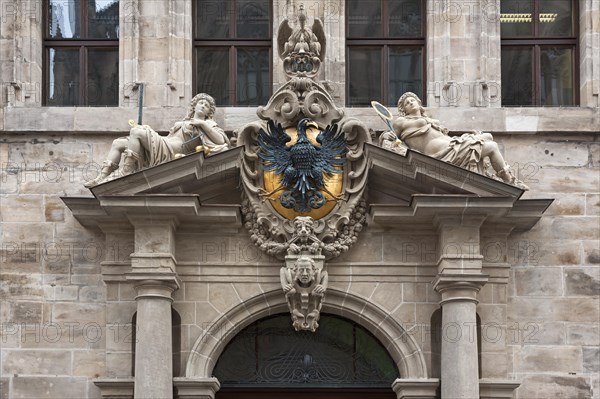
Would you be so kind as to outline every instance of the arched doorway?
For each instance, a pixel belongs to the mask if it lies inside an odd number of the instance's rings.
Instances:
[[[289,312],[257,320],[238,333],[227,345],[216,363],[213,374],[221,383],[221,388],[215,399],[258,399],[281,398],[292,399],[307,398],[314,399],[353,398],[396,399],[391,387],[393,382],[399,375],[395,362],[378,340],[368,331],[353,321],[334,315],[322,314],[316,333],[305,331],[296,332],[292,327]]]

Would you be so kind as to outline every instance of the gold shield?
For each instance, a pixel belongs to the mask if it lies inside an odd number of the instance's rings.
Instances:
[[[325,178],[325,190],[321,190],[326,202],[322,207],[302,213],[298,212],[293,209],[289,209],[282,206],[279,199],[282,190],[275,192],[272,195],[265,199],[270,202],[273,207],[279,214],[287,219],[291,220],[298,216],[309,216],[316,220],[328,215],[335,207],[338,200],[334,197],[340,197],[343,191],[343,173],[337,173]],[[263,171],[263,184],[266,192],[270,193],[277,189],[281,186],[281,175],[278,175],[271,171]],[[316,138],[319,132],[316,128],[311,127],[306,131],[308,140],[313,144],[318,145]],[[287,145],[288,149],[297,142],[297,132],[295,127],[291,127],[284,130],[293,139]]]

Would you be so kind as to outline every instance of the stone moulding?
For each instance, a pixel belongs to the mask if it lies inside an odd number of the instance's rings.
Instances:
[[[351,293],[330,288],[327,292],[327,301],[323,303],[322,311],[331,314],[342,316],[360,324],[372,333],[384,346],[396,364],[401,378],[416,379],[428,379],[427,368],[423,352],[411,334],[404,329],[402,325],[389,316],[388,312],[358,296]],[[224,349],[231,339],[244,328],[254,322],[268,316],[286,312],[288,308],[287,301],[279,290],[274,290],[256,296],[239,304],[228,311],[213,323],[207,330],[202,333],[193,346],[187,363],[186,372],[186,378],[201,378],[210,377],[217,360]]]

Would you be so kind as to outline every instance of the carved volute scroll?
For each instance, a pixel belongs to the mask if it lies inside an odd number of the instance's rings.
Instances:
[[[298,26],[293,30],[286,20],[280,25],[278,43],[288,81],[273,94],[266,105],[258,108],[257,113],[260,120],[248,124],[237,131],[237,145],[245,147],[241,158],[242,210],[245,226],[249,231],[253,242],[266,253],[285,262],[281,272],[282,287],[287,298],[295,329],[314,331],[318,325],[319,313],[327,284],[326,261],[346,251],[357,241],[366,219],[365,195],[368,170],[363,144],[372,142],[368,129],[359,119],[346,117],[343,109],[337,107],[328,91],[314,79],[325,52],[325,41],[321,23],[316,19],[311,29],[306,27],[306,18],[301,7]]]

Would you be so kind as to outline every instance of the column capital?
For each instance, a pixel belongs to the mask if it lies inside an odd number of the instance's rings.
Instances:
[[[135,299],[146,298],[166,299],[173,302],[172,293],[180,288],[181,282],[177,275],[174,272],[168,275],[165,273],[158,273],[154,275],[151,275],[147,273],[142,274],[130,273],[126,275],[127,281],[132,281],[137,295]]]
[[[438,274],[438,275],[433,282],[434,290],[443,295],[440,304],[443,304],[452,301],[464,301],[478,303],[476,297],[481,288],[487,283],[489,276],[481,274]]]
[[[178,393],[178,398],[183,399],[215,399],[215,394],[220,388],[220,384],[217,378],[212,377],[210,378],[199,378],[177,377],[173,379],[173,381]]]
[[[402,379],[398,378],[392,384],[392,388],[396,394],[398,399],[432,399],[436,398],[436,391],[439,386],[440,382],[438,378],[424,379]]]

